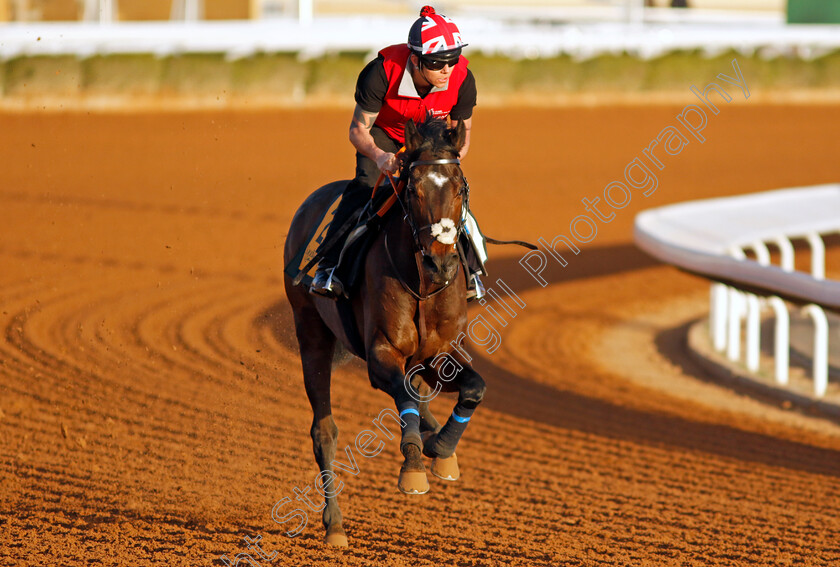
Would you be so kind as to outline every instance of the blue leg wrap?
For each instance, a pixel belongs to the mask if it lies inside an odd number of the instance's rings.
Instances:
[[[445,424],[438,434],[432,449],[433,453],[438,457],[443,458],[448,458],[453,454],[461,437],[465,431],[475,408],[465,408],[460,402],[455,408]]]

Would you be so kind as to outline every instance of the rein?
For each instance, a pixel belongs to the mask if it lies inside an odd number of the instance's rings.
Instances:
[[[394,192],[376,213],[378,217],[383,217],[391,207],[396,202],[406,186],[406,180],[401,176],[398,183],[395,182],[393,175],[389,172],[381,172],[374,186],[371,195],[372,199],[375,195],[377,190],[383,180],[387,177]],[[410,163],[407,168],[409,171],[417,166],[426,165],[431,165],[460,164],[460,159],[418,160]],[[404,146],[394,155],[398,157],[405,152]]]
[[[388,260],[391,267],[397,275],[397,279],[405,290],[417,300],[422,302],[438,294],[448,288],[452,282],[448,283],[427,295],[423,295],[425,292],[425,287],[421,272],[422,266],[421,259],[422,257],[420,252],[415,252],[415,259],[418,270],[419,278],[419,292],[415,292],[399,274],[400,273],[393,260],[388,243],[388,236],[386,232],[384,239],[384,244]]]

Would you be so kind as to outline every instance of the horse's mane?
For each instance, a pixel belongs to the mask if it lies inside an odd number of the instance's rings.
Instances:
[[[457,157],[459,153],[458,149],[453,145],[449,132],[448,122],[444,119],[431,117],[417,125],[418,132],[423,138],[422,144],[409,157],[414,160],[421,153],[425,151],[430,151],[437,155],[445,153],[452,154],[453,157]]]

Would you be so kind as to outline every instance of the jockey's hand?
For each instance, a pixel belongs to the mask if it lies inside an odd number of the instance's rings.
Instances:
[[[376,163],[379,169],[384,173],[396,173],[399,168],[399,162],[394,153],[385,152],[376,159]]]

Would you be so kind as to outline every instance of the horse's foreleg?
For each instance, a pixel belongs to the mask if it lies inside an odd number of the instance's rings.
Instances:
[[[439,459],[446,459],[453,456],[458,443],[466,428],[476,408],[482,400],[486,389],[485,383],[481,376],[471,368],[465,366],[459,374],[459,396],[458,401],[453,411],[442,428],[434,438],[429,439],[423,450],[428,456]]]
[[[326,543],[338,546],[348,546],[348,541],[342,524],[343,518],[338,504],[336,486],[343,487],[336,479],[332,464],[336,453],[338,430],[331,413],[331,368],[336,339],[313,309],[307,314],[296,314],[296,325],[302,363],[305,387],[313,412],[313,419],[310,432],[313,444],[313,452],[317,463],[325,478],[332,479],[324,488],[325,501],[322,517],[326,533],[325,538]]]
[[[422,371],[413,376],[412,385],[420,400],[426,400],[418,402],[418,408],[420,420],[420,430],[424,440],[430,435],[440,431],[441,426],[431,411],[429,405],[430,399],[436,397],[432,395],[432,391],[428,384],[422,379]]]
[[[423,494],[430,490],[422,458],[422,450],[423,444],[420,432],[420,419],[419,402],[411,396],[405,388],[403,367],[405,363],[404,357],[391,348],[382,347],[372,350],[368,357],[368,369],[372,382],[390,394],[394,398],[401,423],[401,435],[400,448],[405,460],[401,468],[398,484],[401,491],[408,494]]]

